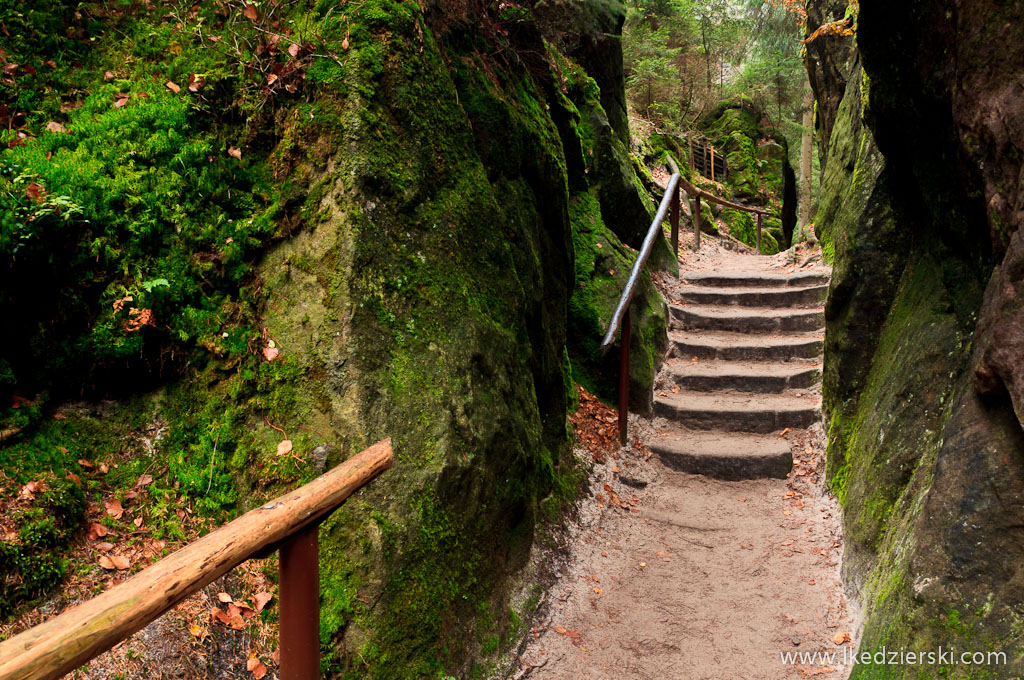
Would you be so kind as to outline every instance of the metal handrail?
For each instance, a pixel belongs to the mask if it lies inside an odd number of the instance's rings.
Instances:
[[[319,607],[318,524],[342,505],[346,498],[392,466],[393,457],[390,438],[372,446],[309,483],[251,511],[151,565],[124,582],[72,609],[0,643],[0,680],[49,680],[61,677],[130,636],[192,594],[250,558],[261,556],[275,549],[280,550],[280,680],[308,680],[319,676]]]
[[[629,356],[630,334],[630,306],[642,271],[660,234],[662,223],[669,212],[672,226],[671,238],[674,253],[678,254],[679,194],[681,175],[676,166],[667,186],[655,217],[650,226],[634,263],[599,350],[603,357],[612,345],[617,331],[621,327],[618,418],[620,441],[624,446],[627,437]]]
[[[670,213],[672,252],[678,257],[679,240],[678,236],[680,201],[680,189],[695,197],[695,206],[693,214],[694,241],[696,249],[700,249],[701,198],[735,209],[744,210],[755,214],[757,225],[757,248],[760,253],[762,226],[762,216],[770,211],[736,203],[723,199],[695,186],[682,177],[679,167],[669,152],[666,161],[672,173],[657,212],[649,228],[613,314],[599,349],[602,356],[606,355],[613,343],[617,332],[621,327],[618,413],[620,441],[624,446],[627,438],[629,350],[630,338],[630,308],[641,273],[650,255],[667,213]]]

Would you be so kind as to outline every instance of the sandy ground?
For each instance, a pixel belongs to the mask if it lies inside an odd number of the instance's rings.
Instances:
[[[824,489],[824,436],[820,425],[781,434],[793,447],[795,464],[789,479],[728,482],[672,471],[642,449],[642,442],[666,423],[631,416],[630,433],[640,442],[620,451],[620,458],[595,465],[589,488],[573,521],[565,529],[564,548],[542,556],[555,578],[519,657],[508,676],[520,680],[624,678],[690,680],[822,678],[841,679],[849,674],[842,655],[854,642],[856,614],[846,601],[840,578],[842,543],[840,515],[836,502]],[[731,269],[793,271],[810,258],[801,272],[815,269],[813,254],[754,259],[717,246],[709,238],[705,250],[682,257],[685,270]],[[609,487],[621,501],[634,501],[625,510],[609,502]]]

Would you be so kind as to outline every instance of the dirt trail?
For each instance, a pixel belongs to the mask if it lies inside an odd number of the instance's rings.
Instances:
[[[541,611],[511,677],[518,679],[607,678],[695,680],[820,678],[841,679],[849,673],[842,654],[854,644],[844,634],[854,634],[854,617],[843,594],[839,573],[842,545],[839,509],[823,488],[825,439],[819,422],[806,429],[790,429],[751,439],[761,452],[765,436],[772,438],[773,447],[792,450],[792,471],[785,477],[727,481],[679,470],[688,467],[645,448],[670,433],[689,432],[685,420],[659,418],[649,421],[630,416],[631,445],[616,458],[595,466],[590,490],[566,536],[567,550],[545,557],[556,580],[547,593]],[[681,279],[708,273],[754,272],[760,275],[821,273],[813,264],[788,263],[783,254],[769,259],[720,250],[713,241],[684,264]],[[782,654],[837,654],[834,662],[784,663]],[[633,500],[635,506],[618,507],[608,499],[610,487],[621,501]],[[800,388],[804,398],[817,397],[817,385]],[[663,371],[655,394],[667,388]],[[674,281],[669,284],[668,297],[677,299]],[[699,443],[715,433],[695,433]]]

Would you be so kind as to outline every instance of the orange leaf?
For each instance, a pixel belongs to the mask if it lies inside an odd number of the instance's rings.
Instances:
[[[227,592],[222,592],[217,595],[219,601],[223,603],[233,603],[233,598]]]
[[[837,632],[833,638],[833,642],[837,645],[841,645],[846,642],[850,641],[850,636],[848,632]]]
[[[111,556],[111,560],[115,567],[122,570],[127,569],[131,566],[131,562],[126,556]]]
[[[293,449],[293,445],[292,441],[287,439],[280,442],[277,446],[277,450],[276,452],[278,456],[284,455],[290,453]]]
[[[148,474],[144,474],[140,476],[135,485],[136,489],[137,488],[153,483],[153,477]]]
[[[235,158],[240,160],[242,156],[240,148],[233,146],[229,146],[227,151],[228,155]]]
[[[271,593],[263,591],[255,594],[254,597],[257,612],[261,612],[273,597]]]
[[[116,519],[120,519],[124,513],[120,500],[116,499],[113,499],[104,503],[107,513]]]
[[[98,542],[94,547],[98,550],[105,552],[108,552],[114,548],[114,544],[107,542]]]
[[[109,557],[105,555],[101,555],[98,559],[98,564],[104,569],[108,570],[112,570],[116,569],[116,568],[113,562]]]
[[[94,541],[98,538],[107,536],[109,533],[109,528],[102,524],[93,522],[87,534],[87,540]]]
[[[256,21],[258,17],[257,9],[253,4],[247,3],[244,9],[244,16],[252,21]]]
[[[172,81],[167,81],[165,84],[166,87],[174,93],[176,94],[180,92],[181,87]]]

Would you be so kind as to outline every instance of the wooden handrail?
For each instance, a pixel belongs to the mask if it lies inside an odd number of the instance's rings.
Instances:
[[[146,568],[125,582],[58,616],[0,643],[0,680],[46,680],[60,677],[108,649],[157,618],[183,600],[251,557],[280,545],[317,523],[339,507],[348,496],[392,466],[393,456],[390,438],[375,444],[309,483],[251,511]],[[282,672],[284,667],[286,650],[282,643]],[[285,584],[282,583],[281,601],[283,606]],[[282,638],[285,626],[282,612]],[[319,641],[314,639],[317,654]]]

